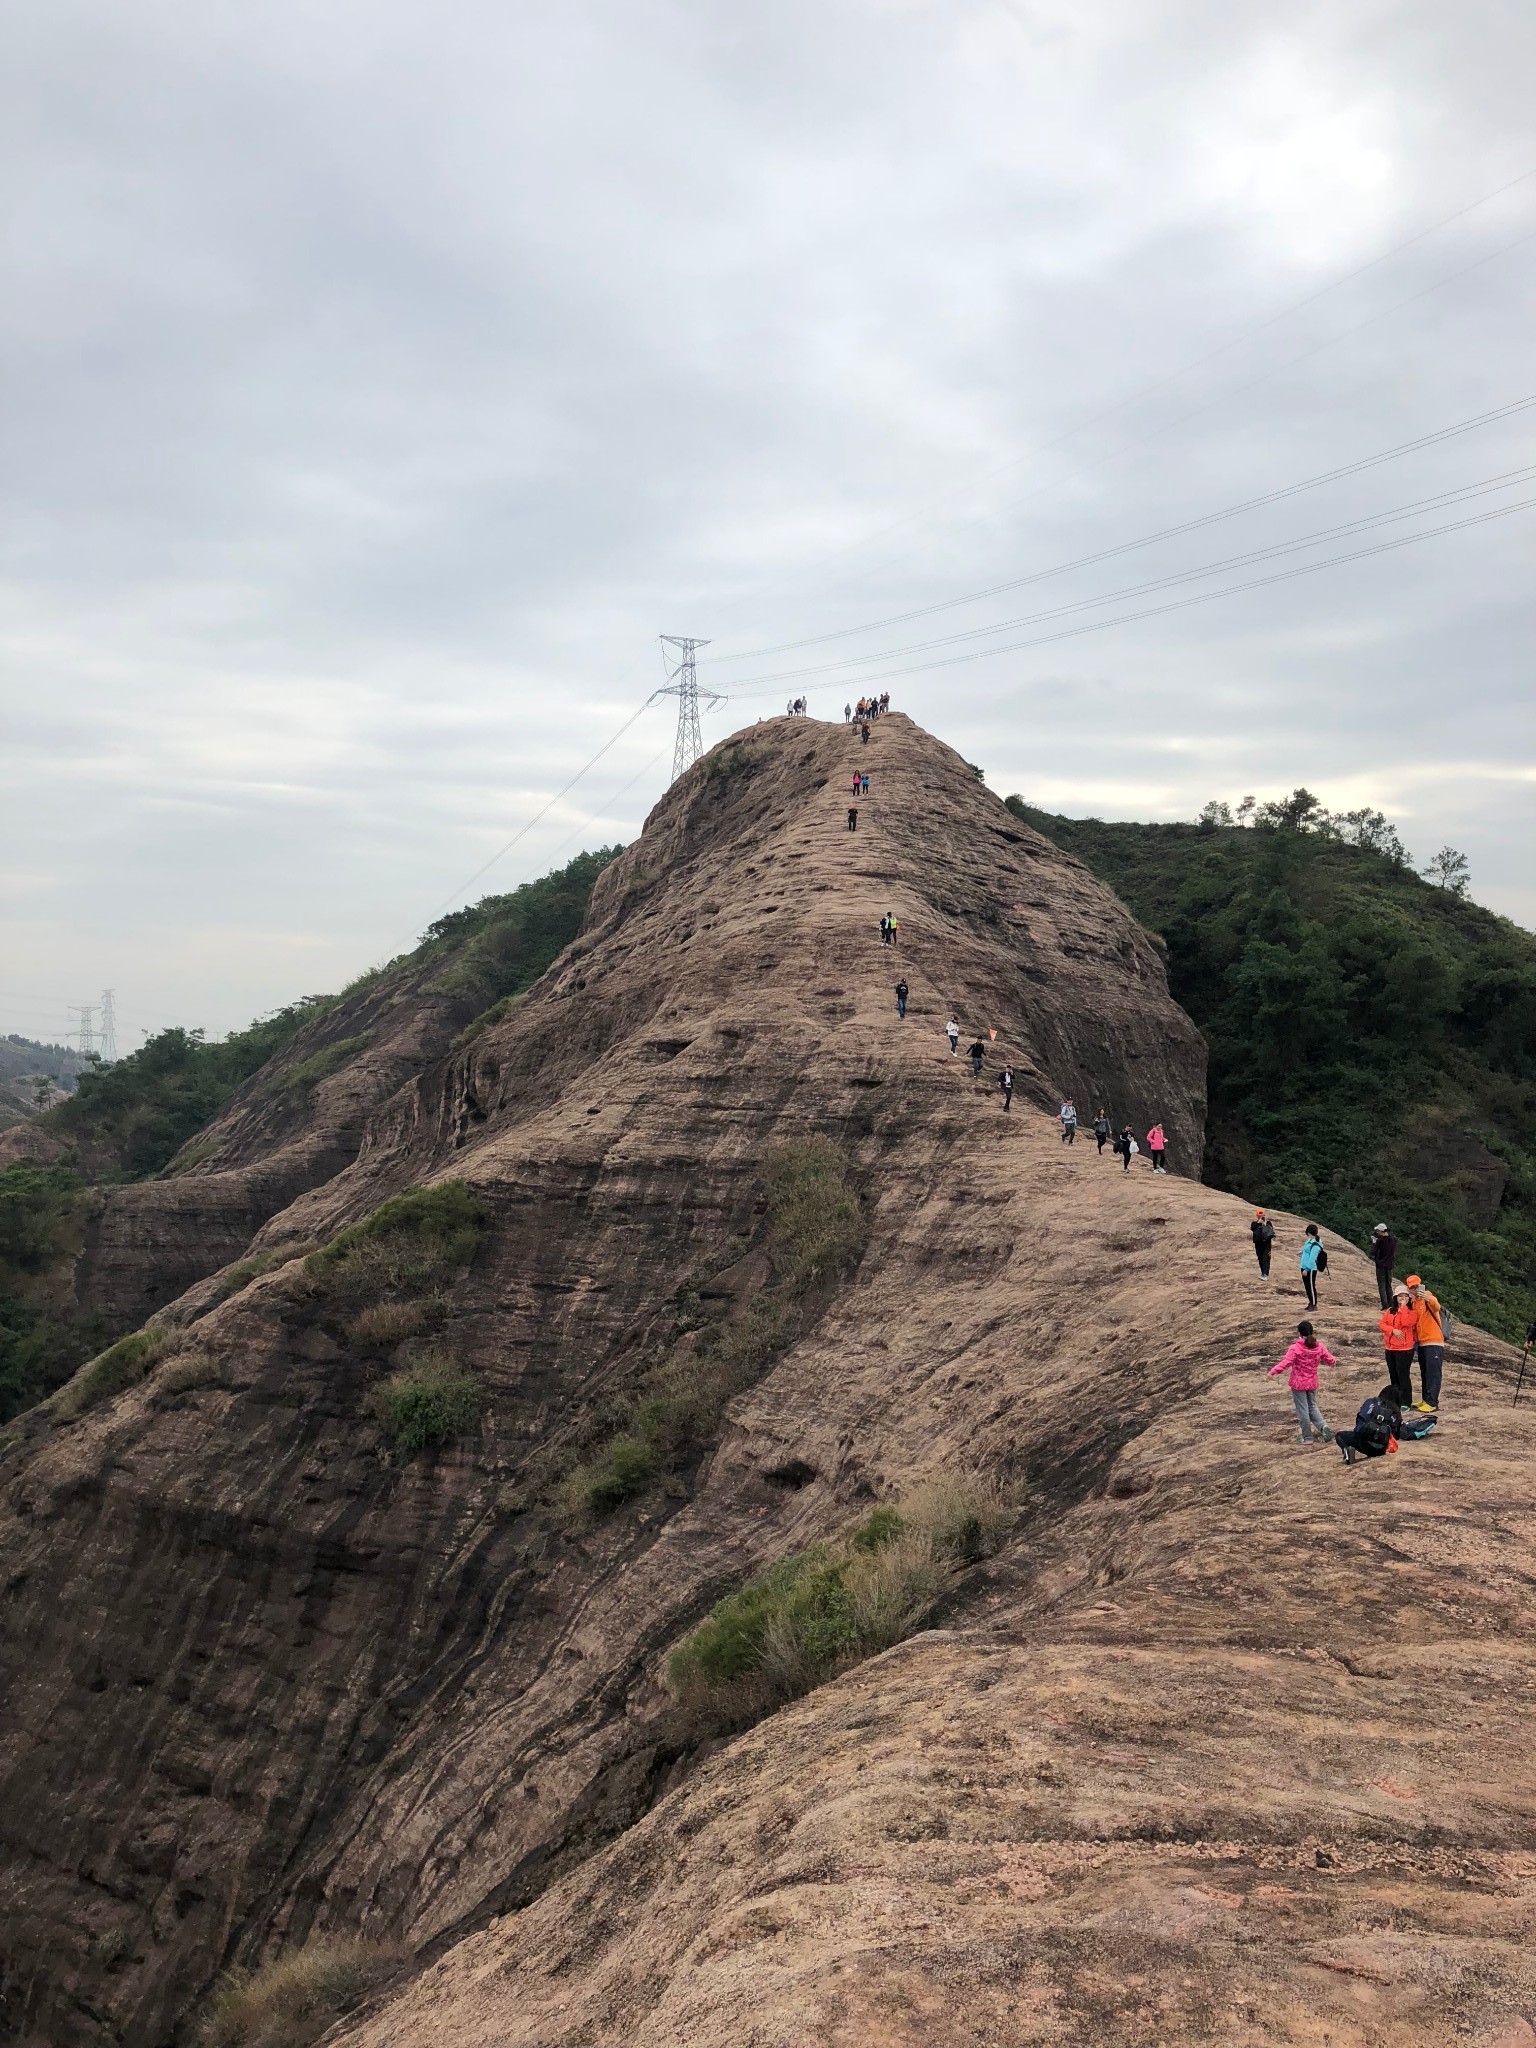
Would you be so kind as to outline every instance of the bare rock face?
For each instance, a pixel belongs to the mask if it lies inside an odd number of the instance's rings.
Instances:
[[[847,729],[776,719],[727,741],[673,788],[595,893],[586,931],[534,989],[458,1053],[424,1014],[401,1076],[359,1108],[356,1144],[264,1218],[253,1242],[281,1261],[411,1185],[462,1178],[490,1217],[468,1274],[434,1299],[434,1344],[476,1375],[486,1400],[478,1435],[441,1455],[389,1460],[366,1405],[392,1354],[318,1297],[296,1258],[230,1294],[203,1280],[164,1312],[173,1347],[147,1378],[68,1423],[36,1410],[0,1465],[0,2031],[25,2044],[166,2043],[226,1962],[255,1962],[316,1930],[353,1929],[442,1960],[356,2037],[401,2043],[1296,2039],[1309,1996],[1349,2040],[1439,2040],[1517,2009],[1531,1774],[1515,1740],[1529,1687],[1527,1574],[1492,1567],[1485,1517],[1529,1549],[1523,1416],[1492,1460],[1472,1456],[1480,1408],[1453,1371],[1444,1440],[1365,1470],[1292,1448],[1285,1391],[1262,1377],[1300,1306],[1255,1273],[1241,1204],[1198,1186],[1204,1053],[1145,935],[1088,872],[1015,821],[950,751],[894,716],[863,747]],[[1025,1507],[1004,1556],[967,1583],[946,1626],[857,1671],[694,1766],[658,1682],[659,1659],[724,1590],[934,1470],[975,1465],[1020,1483]],[[733,1404],[707,1457],[607,1516],[571,1517],[548,1485],[704,1300],[729,1314],[763,1287],[762,1162],[777,1140],[832,1138],[850,1161],[870,1230],[862,1262]],[[1344,1358],[1340,1412],[1378,1379],[1369,1265],[1331,1238],[1329,1337]],[[1061,1096],[1169,1134],[1171,1176],[1061,1143],[1050,1116]],[[1429,1930],[1434,1966],[1379,1938],[1390,1915]],[[942,1035],[949,1011],[988,1048],[979,1082]],[[1399,2032],[1348,2033],[1343,2020],[1376,1991]],[[217,1171],[283,1172],[278,1132]],[[873,780],[850,834],[844,788],[856,765]],[[1006,1057],[1021,1091],[1005,1114],[995,1080]]]

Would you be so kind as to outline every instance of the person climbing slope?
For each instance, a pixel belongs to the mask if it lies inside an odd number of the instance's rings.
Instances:
[[[1377,1281],[1380,1304],[1383,1311],[1391,1310],[1394,1301],[1393,1271],[1398,1242],[1385,1223],[1377,1223],[1372,1232],[1371,1250]]]
[[[1287,1371],[1299,1428],[1299,1442],[1309,1447],[1315,1436],[1323,1442],[1333,1441],[1333,1436],[1318,1405],[1319,1367],[1324,1364],[1335,1365],[1339,1362],[1317,1338],[1312,1323],[1304,1320],[1298,1324],[1298,1335],[1281,1359],[1269,1369],[1269,1377]]]
[[[849,805],[847,813],[847,829],[851,832],[856,831],[858,822],[858,810],[856,805]]]
[[[949,1043],[951,1057],[958,1056],[958,1040],[961,1032],[957,1021],[952,1015],[944,1027]]]
[[[1417,1341],[1418,1307],[1411,1299],[1406,1284],[1399,1283],[1394,1287],[1391,1305],[1380,1315],[1379,1324],[1383,1338],[1388,1375],[1400,1408],[1412,1406],[1412,1360]]]
[[[1129,1124],[1126,1124],[1114,1140],[1114,1150],[1122,1159],[1122,1171],[1128,1173],[1131,1159],[1138,1149]]]
[[[999,1078],[999,1084],[1003,1094],[1003,1105],[1005,1112],[1011,1112],[1011,1103],[1014,1090],[1014,1073],[1011,1065],[1005,1065]]]
[[[973,1076],[980,1077],[986,1048],[981,1039],[976,1039],[969,1048],[969,1056],[972,1068]]]
[[[1077,1125],[1077,1113],[1073,1101],[1069,1098],[1062,1103],[1058,1115],[1061,1128],[1061,1142],[1069,1146],[1074,1144]]]
[[[1321,1243],[1317,1224],[1308,1223],[1299,1258],[1299,1264],[1308,1306],[1316,1311],[1318,1305],[1317,1280],[1319,1272],[1326,1271],[1326,1252]]]
[[[1100,1107],[1097,1112],[1092,1125],[1092,1129],[1097,1145],[1097,1154],[1101,1156],[1106,1143],[1110,1140],[1112,1133],[1111,1124],[1104,1109]]]
[[[1270,1275],[1271,1252],[1275,1233],[1273,1225],[1267,1218],[1263,1209],[1257,1209],[1249,1227],[1261,1275],[1267,1279]]]
[[[906,1016],[909,988],[904,976],[895,986],[895,992],[898,1016],[902,1019]]]
[[[893,944],[893,936],[890,917],[887,913],[882,915],[880,923],[881,944],[885,946]]]
[[[1165,1138],[1162,1123],[1156,1122],[1147,1133],[1147,1145],[1154,1173],[1165,1173]]]

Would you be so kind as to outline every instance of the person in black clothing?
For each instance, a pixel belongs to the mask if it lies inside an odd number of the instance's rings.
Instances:
[[[903,1019],[906,1014],[909,991],[908,984],[904,977],[895,986],[895,992],[898,1016]]]
[[[847,829],[851,832],[856,831],[858,820],[858,811],[857,806],[849,805],[847,813]]]
[[[1270,1275],[1271,1251],[1275,1233],[1273,1224],[1268,1220],[1263,1209],[1258,1209],[1255,1213],[1250,1229],[1254,1247],[1261,1275],[1267,1279]]]
[[[1393,1307],[1393,1274],[1397,1244],[1395,1237],[1383,1222],[1374,1226],[1371,1247],[1378,1285],[1380,1305],[1385,1312]]]
[[[882,915],[880,923],[880,929],[882,944],[888,946],[893,943],[893,936],[889,914]]]
[[[1100,1156],[1106,1144],[1111,1138],[1111,1124],[1102,1106],[1098,1111],[1093,1122],[1092,1128],[1097,1144],[1097,1151]]]
[[[861,739],[864,744],[868,743],[870,735],[870,725],[866,722],[861,725]]]
[[[985,1051],[985,1045],[978,1039],[972,1043],[969,1049],[969,1056],[971,1061],[973,1076],[977,1077],[981,1075]]]
[[[1005,1113],[1011,1111],[1011,1103],[1014,1086],[1014,1074],[1011,1066],[1005,1065],[1000,1076],[999,1084],[1003,1092]]]

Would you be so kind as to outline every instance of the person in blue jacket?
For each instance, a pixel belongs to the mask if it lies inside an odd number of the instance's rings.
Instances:
[[[1321,1244],[1318,1226],[1310,1222],[1306,1228],[1299,1262],[1308,1306],[1313,1309],[1318,1308],[1317,1277],[1319,1271],[1326,1270],[1326,1254]]]

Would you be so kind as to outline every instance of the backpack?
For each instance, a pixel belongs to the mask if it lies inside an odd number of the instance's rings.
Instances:
[[[1328,1271],[1328,1255],[1325,1248],[1320,1247],[1318,1252],[1315,1270],[1321,1273]]]
[[[1372,1396],[1362,1403],[1357,1414],[1355,1428],[1357,1447],[1365,1451],[1367,1455],[1384,1455],[1394,1434],[1393,1425],[1394,1412],[1380,1398]]]
[[[1454,1316],[1442,1307],[1440,1314],[1440,1319],[1444,1342],[1447,1347],[1453,1342],[1457,1327],[1457,1322]]]

